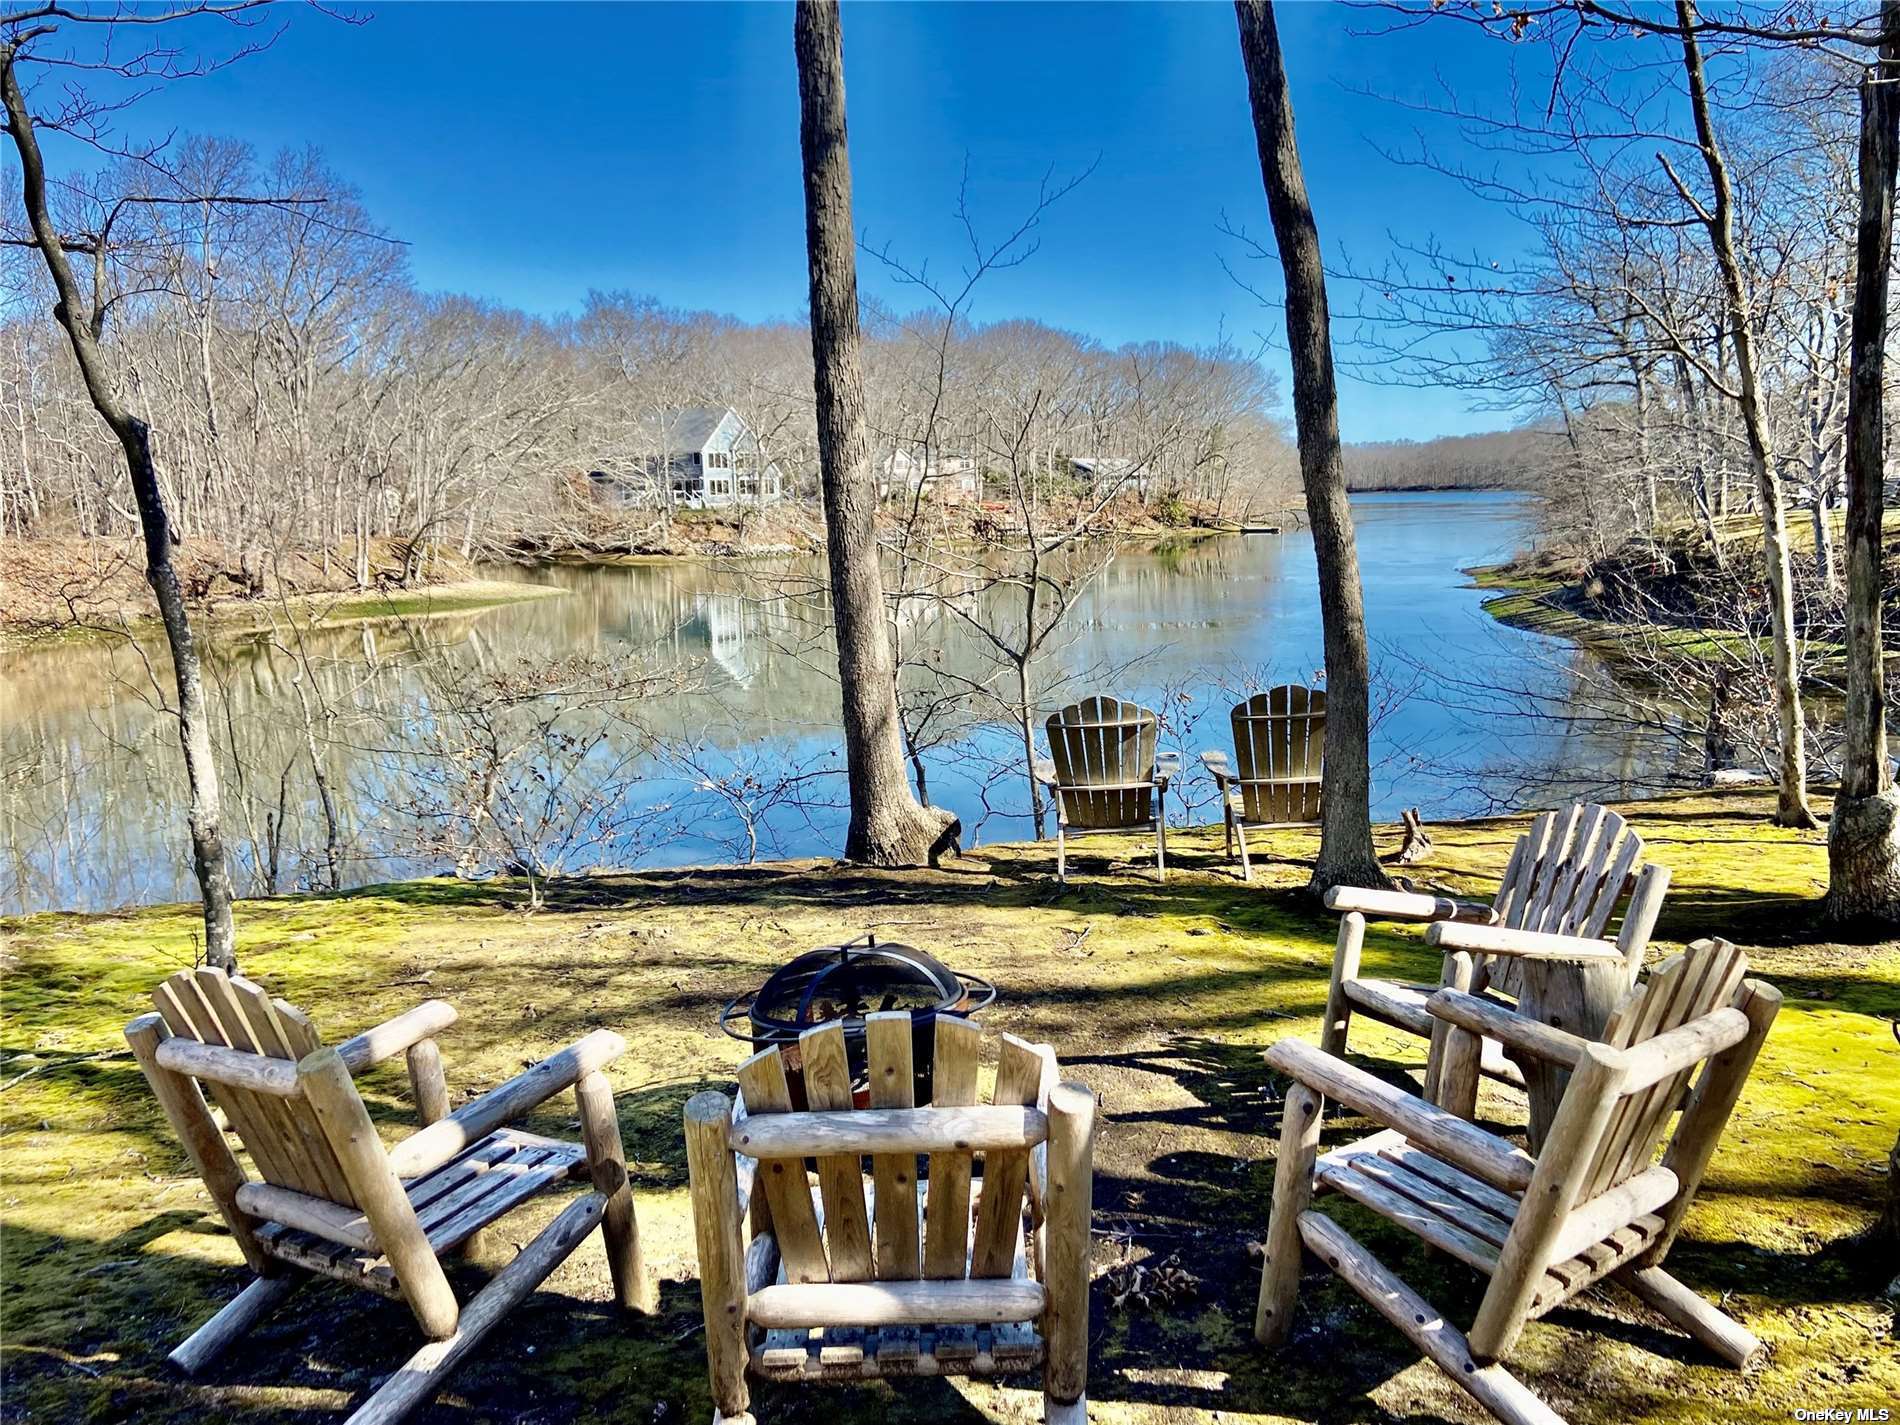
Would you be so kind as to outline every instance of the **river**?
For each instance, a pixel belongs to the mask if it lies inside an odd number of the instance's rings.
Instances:
[[[326,770],[340,834],[335,876],[346,886],[455,869],[482,875],[517,859],[571,872],[599,865],[676,865],[840,850],[845,812],[830,652],[810,602],[782,596],[819,582],[816,565],[802,560],[762,566],[671,563],[523,571],[518,577],[563,588],[563,595],[411,624],[328,630],[307,639],[222,636],[206,660],[226,757],[227,833],[243,893],[321,884],[329,861],[309,748]],[[1428,820],[1559,800],[1573,791],[1639,793],[1668,779],[1670,745],[1601,716],[1604,668],[1569,644],[1495,624],[1461,569],[1506,558],[1530,538],[1531,496],[1462,492],[1362,495],[1353,501],[1375,667],[1374,816],[1417,805]],[[93,909],[189,898],[195,893],[178,799],[180,751],[137,648],[83,643],[12,654],[0,695],[0,910]],[[1188,772],[1170,806],[1174,819],[1209,820],[1216,814],[1197,752],[1227,745],[1226,708],[1259,685],[1313,681],[1323,660],[1312,541],[1303,531],[1185,541],[1179,547],[1117,555],[1084,589],[1043,662],[1042,713],[1093,690],[1131,696],[1162,709],[1165,744],[1181,749]],[[924,759],[932,798],[962,816],[968,844],[1030,836],[1019,740],[1005,727],[948,710]],[[979,638],[956,617],[925,607],[903,630],[940,690],[992,678]],[[515,694],[554,681],[575,709],[549,725]]]

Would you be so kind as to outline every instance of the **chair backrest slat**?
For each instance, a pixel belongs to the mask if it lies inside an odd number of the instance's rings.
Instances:
[[[1046,732],[1068,823],[1078,829],[1101,829],[1139,825],[1153,819],[1153,783],[1158,747],[1158,717],[1151,709],[1111,697],[1093,696],[1061,710],[1046,721]]]
[[[858,1282],[870,1280],[874,1275],[869,1223],[867,1219],[861,1156],[852,1152],[818,1157],[817,1165],[825,1216],[823,1227],[832,1282]],[[802,1031],[799,1043],[808,1108],[817,1111],[845,1111],[853,1108],[853,1087],[842,1023],[835,1021]]]
[[[982,1193],[978,1210],[969,1273],[971,1278],[1007,1278],[1012,1274],[1022,1231],[1022,1210],[1029,1166],[1029,1151],[1025,1150],[991,1150],[985,1153]],[[1043,1059],[1034,1046],[1014,1036],[1002,1035],[992,1103],[998,1106],[1035,1106],[1042,1079]]]
[[[802,1157],[760,1160],[754,1188],[765,1192],[788,1283],[799,1284],[829,1281],[830,1274]],[[757,1053],[741,1064],[736,1075],[748,1115],[791,1112],[792,1106],[789,1084],[779,1048],[774,1047]]]
[[[925,1278],[936,1280],[961,1279],[966,1273],[969,1249],[972,1159],[969,1153],[942,1152],[928,1155],[929,1184],[926,1202]],[[940,1015],[934,1025],[931,1102],[940,1107],[965,1107],[975,1105],[982,1034],[978,1025],[966,1019]]]
[[[875,1275],[881,1280],[916,1280],[921,1274],[917,1154],[882,1154],[873,1156],[875,1249],[874,1256]],[[915,1107],[912,1018],[908,1011],[886,1011],[866,1015],[866,1048],[869,1105],[874,1108],[901,1109]]]
[[[1324,691],[1299,685],[1277,685],[1234,706],[1230,713],[1243,820],[1268,825],[1298,825],[1316,823],[1320,818],[1323,787],[1323,761],[1326,696]]]
[[[1507,873],[1494,900],[1492,908],[1499,924],[1518,928],[1536,876],[1538,864],[1556,814],[1547,812],[1535,817],[1529,830],[1518,838]]]
[[[1643,853],[1643,840],[1633,832],[1628,832],[1614,850],[1614,858],[1596,890],[1594,899],[1574,933],[1593,938],[1604,936],[1618,903],[1634,879]]]
[[[1723,940],[1703,940],[1659,966],[1614,1010],[1604,1033],[1605,1042],[1616,1048],[1630,1048],[1690,1023],[1733,1003],[1747,970],[1747,959],[1737,947]],[[1579,1201],[1587,1201],[1651,1166],[1670,1116],[1679,1105],[1697,1066],[1693,1066],[1625,1097],[1617,1105],[1582,1177]]]

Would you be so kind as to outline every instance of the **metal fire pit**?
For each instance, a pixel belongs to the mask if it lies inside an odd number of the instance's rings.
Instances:
[[[929,1103],[934,1055],[934,1027],[938,1015],[969,1016],[989,1006],[997,996],[995,985],[978,977],[952,970],[926,952],[897,942],[880,944],[869,934],[846,944],[823,946],[798,956],[773,973],[757,991],[731,1000],[720,1013],[719,1027],[730,1036],[759,1048],[780,1047],[795,1110],[807,1107],[798,1040],[802,1030],[831,1021],[842,1021],[856,1102],[863,1107],[867,1089],[865,1015],[898,1009],[911,1013],[917,1103]]]

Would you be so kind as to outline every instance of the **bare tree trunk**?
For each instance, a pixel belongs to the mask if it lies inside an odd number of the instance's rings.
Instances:
[[[1846,575],[1846,696],[1842,779],[1829,829],[1830,878],[1826,904],[1830,918],[1900,922],[1900,795],[1894,787],[1887,748],[1882,631],[1882,539],[1885,463],[1883,419],[1884,370],[1897,170],[1900,158],[1900,0],[1883,0],[1881,61],[1861,85],[1860,199],[1845,446],[1847,513],[1843,539]]]
[[[1765,398],[1755,357],[1752,308],[1735,243],[1732,194],[1726,163],[1715,135],[1700,47],[1694,35],[1696,13],[1692,0],[1676,0],[1685,71],[1698,139],[1713,191],[1713,211],[1704,208],[1682,187],[1683,196],[1694,205],[1708,232],[1727,301],[1730,336],[1736,360],[1736,383],[1760,510],[1765,580],[1769,596],[1773,668],[1779,729],[1779,793],[1775,824],[1812,829],[1819,825],[1807,802],[1805,741],[1795,631],[1791,563],[1781,485],[1772,452]]]
[[[875,523],[877,490],[871,471],[863,386],[840,19],[836,0],[800,0],[795,15],[795,49],[798,65],[817,428],[850,799],[845,858],[875,865],[917,865],[957,849],[960,824],[947,812],[920,806],[907,783]]]
[[[1341,884],[1380,888],[1389,883],[1376,857],[1369,823],[1369,669],[1363,600],[1341,450],[1327,298],[1317,229],[1307,196],[1273,7],[1269,0],[1236,0],[1236,11],[1263,180],[1285,278],[1286,317],[1302,478],[1317,556],[1326,670],[1327,711],[1321,845],[1309,888],[1316,893]]]
[[[1035,775],[1035,750],[1032,703],[1029,684],[1028,662],[1025,658],[1017,663],[1017,703],[1016,712],[1028,776],[1028,790],[1035,838],[1040,842],[1045,836],[1046,818],[1042,784]]]
[[[146,423],[127,409],[112,388],[95,326],[101,315],[95,307],[90,322],[74,273],[49,213],[44,164],[15,64],[16,47],[0,40],[0,99],[7,114],[7,128],[21,161],[24,209],[58,295],[53,315],[67,335],[94,408],[122,445],[142,530],[147,563],[146,577],[154,592],[173,661],[178,704],[177,715],[189,791],[187,815],[194,865],[203,900],[206,960],[216,967],[235,968],[233,894],[223,841],[221,797],[198,655],[180,584],[171,559],[173,532],[160,490]]]

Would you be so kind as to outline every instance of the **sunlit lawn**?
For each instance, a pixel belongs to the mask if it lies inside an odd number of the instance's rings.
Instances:
[[[1243,887],[1220,862],[1218,832],[1170,838],[1175,874],[1158,886],[1134,843],[1086,843],[1071,888],[1054,884],[1052,846],[990,847],[952,870],[901,876],[838,872],[825,863],[593,879],[558,888],[549,910],[523,916],[511,888],[433,881],[241,906],[242,967],[341,1038],[431,995],[462,1012],[443,1043],[453,1089],[473,1094],[597,1025],[620,1030],[632,1049],[613,1069],[649,1263],[663,1278],[658,1320],[613,1315],[598,1245],[587,1243],[418,1419],[709,1421],[679,1119],[686,1097],[726,1080],[745,1049],[714,1030],[717,1009],[797,951],[867,930],[916,944],[1002,986],[987,1023],[1048,1042],[1106,1104],[1096,1180],[1097,1282],[1090,1395],[1096,1420],[1472,1420],[1476,1409],[1326,1273],[1308,1274],[1294,1341],[1273,1355],[1251,1345],[1252,1240],[1263,1230],[1280,1089],[1257,1056],[1278,1035],[1314,1033],[1325,990],[1334,924],[1295,896],[1312,839],[1278,833],[1258,883]],[[1745,942],[1788,1002],[1672,1264],[1769,1342],[1767,1363],[1747,1377],[1719,1368],[1628,1298],[1606,1289],[1529,1330],[1516,1363],[1533,1388],[1573,1420],[1787,1420],[1796,1405],[1900,1403],[1891,1303],[1879,1295],[1897,1268],[1855,1240],[1873,1220],[1900,1099],[1900,948],[1804,944],[1826,864],[1821,840],[1765,826],[1757,797],[1653,803],[1636,822],[1676,878],[1658,949],[1712,931]],[[413,1323],[399,1306],[327,1283],[308,1290],[196,1384],[172,1377],[163,1354],[243,1283],[238,1258],[118,1038],[158,978],[193,959],[193,913],[174,907],[102,916],[43,915],[7,923],[0,1078],[0,1314],[7,1420],[311,1420],[350,1408],[414,1347]],[[755,1391],[760,1421],[1032,1418],[1041,1406],[1034,1379],[1006,1387],[949,1383]],[[1438,849],[1420,879],[1488,897],[1519,822],[1433,828]],[[1477,1299],[1477,1278],[1351,1208],[1339,1209],[1358,1233],[1465,1325]],[[1436,963],[1413,932],[1375,933],[1367,953],[1372,971],[1430,976]],[[1354,1029],[1361,1058],[1393,1076],[1418,1067],[1421,1045],[1375,1027]],[[413,1123],[399,1064],[365,1080],[392,1135]],[[533,1214],[456,1272],[465,1289],[531,1234]],[[1125,1296],[1128,1264],[1173,1261],[1176,1291]],[[571,1135],[571,1101],[561,1099],[536,1126]]]

